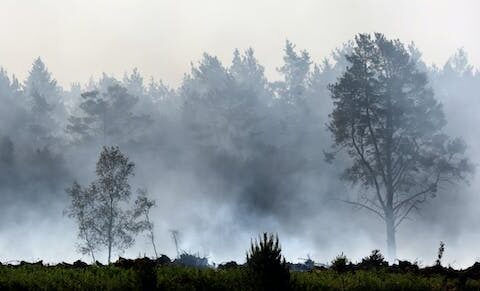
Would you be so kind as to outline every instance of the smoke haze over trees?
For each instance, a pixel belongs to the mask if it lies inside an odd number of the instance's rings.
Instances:
[[[19,80],[5,68],[0,71],[0,260],[43,258],[54,261],[77,259],[74,250],[77,230],[75,222],[62,217],[62,211],[70,201],[65,191],[76,179],[82,186],[95,179],[95,163],[103,146],[117,145],[136,165],[136,175],[131,180],[133,188],[146,187],[157,205],[148,216],[154,224],[157,251],[173,255],[176,250],[169,236],[168,229],[179,229],[184,236],[181,248],[200,253],[218,261],[243,258],[244,242],[257,233],[278,232],[282,238],[282,247],[288,260],[303,257],[308,251],[316,260],[325,262],[344,251],[350,258],[359,258],[371,249],[386,249],[384,225],[373,217],[337,201],[354,196],[360,189],[338,179],[344,169],[352,165],[346,154],[339,153],[333,166],[324,161],[324,152],[331,151],[332,137],[327,127],[333,104],[328,85],[336,82],[349,64],[344,55],[352,53],[354,42],[344,44],[323,59],[313,59],[309,52],[286,40],[282,65],[277,70],[281,79],[270,80],[252,48],[232,50],[232,62],[223,64],[216,56],[206,53],[199,60],[195,60],[179,86],[172,87],[159,80],[150,79],[135,69],[118,78],[105,74],[84,84],[74,84],[69,88],[62,88],[41,58],[34,59],[26,80]],[[438,189],[438,197],[422,206],[420,215],[413,214],[397,234],[398,258],[420,259],[427,263],[435,256],[438,241],[445,241],[449,248],[448,257],[443,261],[466,265],[475,259],[474,248],[480,240],[478,209],[478,178],[473,177],[469,184],[448,184]],[[444,64],[431,66],[424,63],[420,51],[412,44],[408,48],[419,69],[427,75],[426,85],[432,88],[434,98],[442,104],[446,122],[445,133],[463,138],[467,146],[466,153],[474,165],[479,163],[480,135],[474,129],[479,122],[480,73],[469,64],[467,52],[460,49]],[[145,252],[152,255],[150,240],[139,237],[134,247],[126,252],[132,256]],[[428,235],[419,231],[429,229]]]
[[[434,97],[432,91],[429,87],[426,73],[417,67],[417,60],[409,54],[402,42],[389,40],[382,34],[376,32],[374,36],[363,34],[356,35],[353,53],[345,55],[350,64],[336,83],[330,86],[334,105],[329,128],[334,137],[335,149],[345,150],[353,161],[352,165],[346,169],[342,177],[363,188],[356,201],[346,200],[348,203],[370,211],[379,216],[386,224],[388,255],[391,262],[396,260],[396,232],[401,223],[408,218],[412,210],[418,210],[430,197],[435,197],[442,184],[465,180],[467,174],[473,171],[473,166],[464,155],[466,146],[461,138],[451,138],[442,132],[445,122],[442,106]],[[325,153],[329,160],[333,160],[333,154]]]

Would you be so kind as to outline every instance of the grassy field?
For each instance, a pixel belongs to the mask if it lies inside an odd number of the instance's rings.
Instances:
[[[149,260],[121,266],[77,266],[69,265],[45,266],[40,264],[4,265],[0,266],[0,290],[259,290],[246,268],[242,266],[225,269],[201,268],[203,269],[170,265],[161,266]],[[341,271],[323,268],[317,268],[307,272],[291,272],[289,290],[480,290],[480,278],[478,268],[474,266],[466,270],[460,271],[439,267],[421,268],[402,268],[398,266],[365,268],[356,264]]]

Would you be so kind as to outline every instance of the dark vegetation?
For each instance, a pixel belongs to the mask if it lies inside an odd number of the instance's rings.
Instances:
[[[343,254],[336,257],[329,266],[305,266],[305,271],[294,271],[282,256],[278,238],[264,233],[258,241],[253,242],[247,254],[247,261],[242,266],[233,261],[217,266],[219,268],[199,266],[194,262],[190,266],[178,259],[172,260],[164,255],[156,259],[145,258],[131,259],[120,258],[115,262],[105,266],[99,263],[91,265],[78,260],[72,264],[44,265],[42,261],[34,263],[21,262],[15,265],[10,264],[0,265],[0,290],[480,290],[480,262],[462,270],[442,266],[438,260],[433,266],[421,267],[416,263],[400,260],[391,266],[377,249],[358,263],[349,262]],[[443,243],[439,249],[444,250]]]
[[[282,256],[278,238],[264,232],[263,236],[253,243],[247,255],[246,269],[247,269],[252,286],[262,290],[290,290],[290,274],[285,260]]]

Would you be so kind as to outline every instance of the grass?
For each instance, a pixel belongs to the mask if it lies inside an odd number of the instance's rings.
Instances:
[[[134,268],[122,268],[114,266],[75,268],[60,266],[5,266],[0,266],[0,290],[164,290],[256,290],[255,285],[251,281],[245,268],[241,267],[224,270],[212,269],[200,269],[170,265],[166,266],[157,266],[147,271]],[[373,270],[358,270],[342,272],[326,269],[307,272],[291,272],[291,290],[456,290],[480,290],[480,279],[452,277],[447,275],[437,274],[428,275],[421,273],[407,272],[403,273],[391,272],[386,267]],[[149,272],[151,272],[153,280],[147,284]]]

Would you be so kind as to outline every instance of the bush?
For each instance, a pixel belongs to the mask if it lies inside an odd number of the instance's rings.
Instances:
[[[221,264],[218,265],[218,269],[221,270],[226,270],[238,268],[240,266],[234,261],[231,261]]]
[[[281,254],[281,248],[279,244],[278,236],[271,234],[264,233],[262,238],[261,236],[258,241],[252,242],[250,250],[247,254],[247,267],[251,281],[255,290],[290,290],[290,273],[285,260]]]
[[[361,263],[360,264],[361,267],[367,269],[383,267],[387,267],[388,266],[388,262],[386,262],[384,257],[380,252],[380,251],[376,249],[377,250],[373,250],[370,256],[363,258]]]
[[[177,264],[188,267],[201,268],[205,268],[209,267],[208,260],[206,257],[202,257],[198,254],[192,254],[185,252],[183,252],[178,258],[174,260],[174,264]]]
[[[349,262],[346,256],[342,253],[335,258],[331,263],[331,269],[337,272],[341,273],[346,271],[348,267],[347,265]]]

